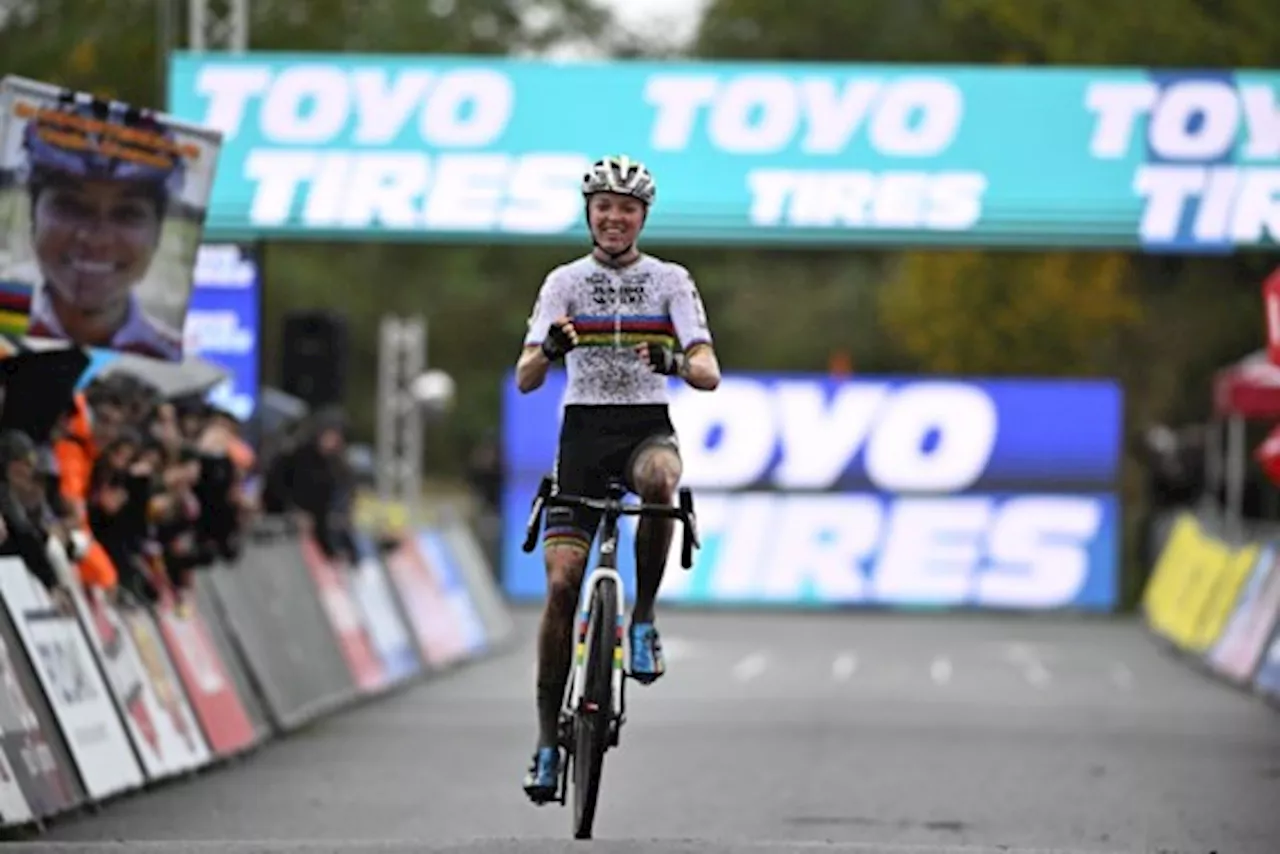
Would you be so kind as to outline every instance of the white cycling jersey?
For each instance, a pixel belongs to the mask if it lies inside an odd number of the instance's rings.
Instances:
[[[564,404],[667,404],[666,377],[652,372],[634,353],[635,344],[645,342],[679,348],[687,352],[699,344],[712,344],[706,312],[693,279],[685,267],[643,253],[635,263],[619,270],[605,265],[590,254],[551,270],[541,287],[527,326],[526,345],[541,345],[555,319],[570,316],[580,341],[565,357],[568,382]]]

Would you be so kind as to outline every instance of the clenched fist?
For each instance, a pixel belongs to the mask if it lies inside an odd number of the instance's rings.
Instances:
[[[562,357],[577,346],[579,339],[570,317],[563,316],[552,323],[542,343],[541,348],[543,354],[548,360],[553,362]]]

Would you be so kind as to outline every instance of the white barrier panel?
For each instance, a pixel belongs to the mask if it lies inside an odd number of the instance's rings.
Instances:
[[[437,529],[419,529],[415,537],[419,552],[430,567],[453,615],[453,621],[461,633],[465,654],[469,656],[482,652],[486,647],[488,640],[485,626],[462,576]]]
[[[468,654],[468,645],[464,627],[457,621],[455,611],[433,567],[419,548],[417,538],[410,536],[404,538],[399,546],[384,557],[388,574],[404,605],[424,660],[432,667],[447,667],[465,660]]]
[[[467,523],[451,511],[446,510],[440,532],[448,550],[455,559],[475,609],[479,614],[485,628],[486,644],[491,648],[503,644],[510,636],[514,629],[514,625],[503,600],[496,574]]]
[[[375,554],[362,551],[361,557],[349,573],[352,594],[365,618],[365,624],[373,644],[382,662],[388,681],[395,684],[414,675],[422,669],[422,664],[404,618],[397,607],[389,582]]]
[[[74,589],[73,596],[89,641],[104,671],[118,710],[148,778],[160,779],[178,774],[208,762],[209,754],[203,740],[189,724],[185,736],[180,728],[188,722],[175,718],[163,707],[147,674],[133,639],[118,610],[103,601],[99,593]]]
[[[161,730],[166,749],[186,771],[207,765],[212,760],[212,751],[206,741],[157,626],[151,615],[141,608],[120,609],[119,614],[132,638],[138,659],[147,675],[154,697],[161,711]]]
[[[39,689],[20,649],[21,643],[4,608],[0,608],[0,741],[29,808],[30,817],[42,817],[56,814],[74,806],[82,799],[74,780],[73,759],[63,750],[50,709],[46,715],[43,695],[38,696],[40,712],[35,705]],[[18,812],[4,814],[6,822],[19,823],[25,820]]]
[[[19,824],[29,821],[34,817],[15,773],[4,751],[0,751],[0,824],[9,825]]]
[[[43,586],[18,558],[0,558],[0,591],[41,686],[53,710],[89,796],[97,800],[143,785],[143,776],[83,632],[74,616],[63,616],[56,609]]]

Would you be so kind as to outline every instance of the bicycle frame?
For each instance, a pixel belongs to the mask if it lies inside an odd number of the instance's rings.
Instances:
[[[575,636],[575,653],[569,679],[569,690],[563,713],[573,715],[579,711],[582,700],[582,687],[585,683],[586,651],[586,638],[590,616],[590,608],[600,582],[605,579],[613,580],[617,605],[611,687],[613,719],[618,724],[611,726],[611,741],[616,742],[621,723],[625,718],[624,660],[625,592],[623,581],[617,569],[618,523],[619,512],[607,508],[601,522],[600,535],[600,552],[597,564],[587,577],[581,598]],[[620,487],[610,489],[610,500],[621,502],[624,493]]]
[[[559,494],[552,477],[545,475],[534,499],[522,551],[530,553],[536,545],[543,509],[548,506],[584,507],[602,512],[599,559],[584,583],[575,629],[575,650],[562,711],[562,725],[577,715],[582,699],[586,661],[586,633],[589,627],[590,607],[600,582],[608,578],[614,582],[617,607],[611,693],[614,707],[611,741],[616,745],[621,723],[625,717],[625,672],[623,667],[625,594],[623,582],[617,569],[618,523],[622,515],[649,516],[679,520],[682,524],[682,567],[687,570],[692,566],[692,552],[699,544],[692,494],[688,488],[679,489],[679,507],[664,505],[624,503],[625,487],[617,481],[610,483],[606,499],[595,499]]]

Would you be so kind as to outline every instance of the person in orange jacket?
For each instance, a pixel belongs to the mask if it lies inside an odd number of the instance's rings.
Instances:
[[[53,449],[60,472],[60,486],[62,495],[73,512],[76,524],[89,538],[88,551],[76,567],[81,581],[86,588],[97,588],[114,595],[118,588],[118,573],[106,550],[93,538],[88,519],[87,504],[91,474],[98,454],[97,440],[94,431],[94,417],[85,395],[77,391],[69,412],[62,418],[56,431]]]

